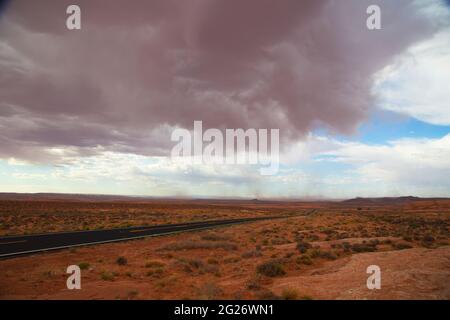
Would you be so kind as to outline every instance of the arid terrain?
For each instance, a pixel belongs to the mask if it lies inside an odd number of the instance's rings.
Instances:
[[[398,199],[357,199],[341,202],[301,202],[201,200],[147,200],[51,199],[46,197],[42,199],[1,199],[0,204],[0,234],[5,235],[95,229],[244,217],[293,215],[287,218],[254,222],[231,226],[116,243],[95,245],[0,260],[0,299],[450,299],[450,200],[406,198]],[[82,271],[81,290],[67,290],[66,285],[66,267],[74,264],[79,265]],[[366,270],[369,265],[378,265],[381,270],[381,289],[369,290],[366,285],[367,276]]]

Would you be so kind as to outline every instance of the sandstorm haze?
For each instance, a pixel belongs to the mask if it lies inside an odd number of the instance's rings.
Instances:
[[[0,191],[35,192],[76,192],[176,196],[296,198],[307,197],[341,198],[359,196],[394,196],[410,194],[420,196],[449,196],[450,154],[450,92],[450,52],[449,5],[444,1],[291,1],[247,0],[238,2],[221,0],[157,1],[76,1],[82,11],[82,30],[66,30],[66,7],[74,1],[9,1],[0,18]],[[280,128],[281,170],[276,176],[262,177],[253,166],[193,165],[174,163],[168,157],[173,146],[169,136],[175,127],[192,129],[194,120],[202,120],[205,127],[224,128]],[[378,4],[382,11],[382,29],[373,31],[366,29],[366,7]]]

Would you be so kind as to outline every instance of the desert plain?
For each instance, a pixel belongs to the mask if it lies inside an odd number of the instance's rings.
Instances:
[[[18,197],[6,196],[0,199],[0,236],[54,232],[102,229],[248,217],[283,216],[282,219],[259,221],[209,229],[121,242],[93,245],[0,259],[0,299],[290,299],[450,299],[450,200],[413,198],[355,199],[344,201],[293,201],[217,200],[98,198]],[[66,270],[69,265],[78,265],[81,270],[81,290],[69,290],[66,285],[67,276]],[[370,264],[379,266],[381,273],[381,289],[367,288],[367,268]]]

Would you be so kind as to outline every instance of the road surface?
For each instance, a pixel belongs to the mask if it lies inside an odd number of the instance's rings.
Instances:
[[[51,250],[80,246],[128,240],[153,236],[189,231],[198,230],[215,227],[262,220],[285,218],[283,215],[276,217],[244,218],[240,219],[216,220],[197,222],[149,226],[87,231],[64,232],[29,235],[0,237],[0,257],[9,257]]]

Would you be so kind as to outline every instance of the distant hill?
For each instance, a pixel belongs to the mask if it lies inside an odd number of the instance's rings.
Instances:
[[[307,205],[316,204],[324,204],[357,206],[405,204],[419,201],[450,200],[450,198],[421,198],[412,196],[396,197],[364,198],[360,197],[341,201],[336,200],[316,199],[261,199],[255,198],[251,199],[241,198],[211,198],[167,197],[137,196],[112,195],[90,194],[51,193],[14,193],[0,192],[0,201],[75,201],[86,202],[114,202],[118,201],[129,202],[183,202],[188,201],[203,204],[220,204],[241,203],[264,206],[267,205],[284,203],[287,205],[296,205],[303,204]]]
[[[80,194],[51,193],[0,193],[0,200],[30,200],[53,201],[115,201],[138,200],[146,199],[148,198],[114,195]]]
[[[403,196],[401,197],[391,197],[369,198],[365,198],[359,197],[352,199],[341,201],[342,204],[349,205],[386,205],[405,204],[413,202],[422,201],[443,200],[448,198],[423,198],[411,196]]]

